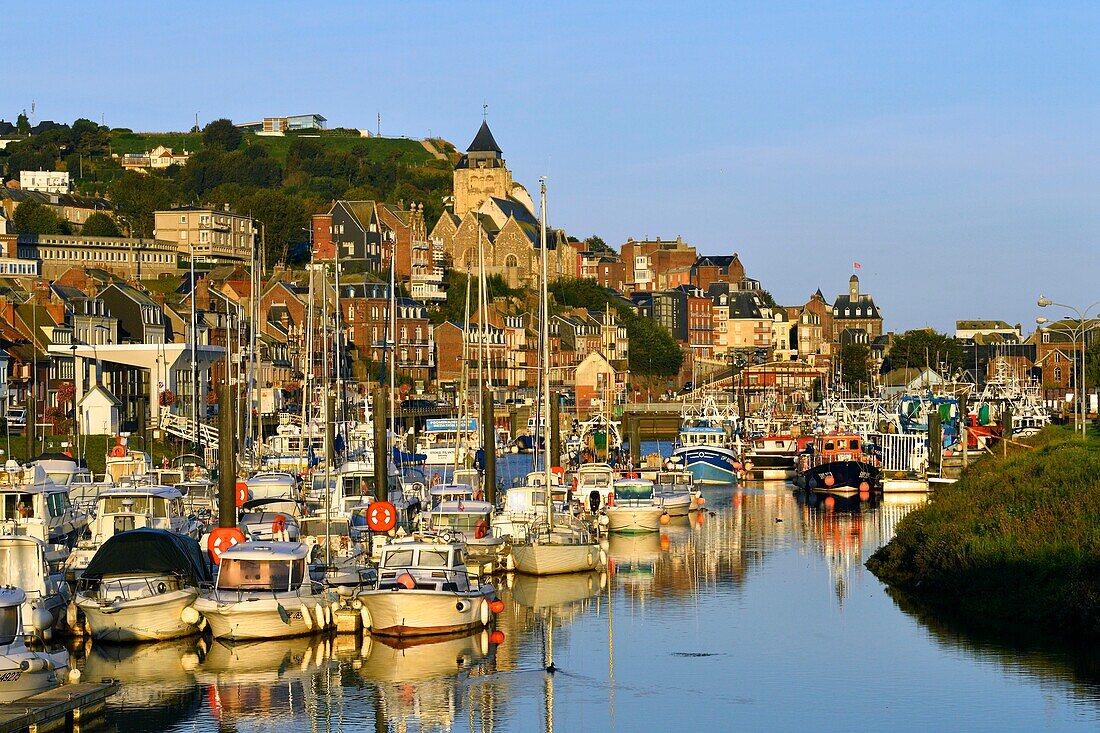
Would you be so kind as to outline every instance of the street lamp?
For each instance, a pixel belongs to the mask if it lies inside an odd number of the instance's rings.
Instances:
[[[1076,345],[1078,337],[1080,340],[1080,355],[1081,359],[1080,376],[1081,391],[1080,414],[1081,418],[1080,423],[1083,441],[1087,434],[1087,425],[1088,407],[1086,367],[1086,343],[1088,335],[1098,324],[1089,320],[1091,311],[1100,305],[1100,301],[1096,301],[1082,309],[1056,302],[1041,294],[1037,301],[1037,305],[1044,308],[1052,305],[1070,311],[1077,316],[1077,325],[1068,330]],[[1074,366],[1076,370],[1076,358]]]

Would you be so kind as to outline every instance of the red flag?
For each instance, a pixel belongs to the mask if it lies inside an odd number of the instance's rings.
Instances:
[[[854,269],[859,269],[861,268],[861,264],[858,262],[854,262],[853,265]]]

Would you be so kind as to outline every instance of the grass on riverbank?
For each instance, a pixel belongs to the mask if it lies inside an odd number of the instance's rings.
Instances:
[[[90,470],[98,476],[105,471],[106,455],[111,446],[115,445],[116,439],[114,435],[90,435],[80,437],[80,451],[85,459]],[[5,451],[0,463],[10,458],[14,458],[21,463],[28,460],[28,448],[25,434],[5,436],[0,433],[0,450]],[[151,440],[147,449],[155,465],[159,466],[164,457],[172,459],[182,451],[172,440],[171,445],[168,440]],[[30,459],[44,452],[62,452],[67,449],[75,455],[76,451],[72,447],[66,448],[63,444],[73,441],[72,436],[46,436],[44,441],[40,440]],[[130,441],[131,446],[139,450],[143,450],[141,436],[131,436]]]
[[[1067,633],[1083,631],[1100,636],[1100,439],[1081,440],[1065,429],[1050,427],[1029,441],[1033,450],[1017,450],[1006,457],[990,456],[971,466],[957,483],[939,490],[929,504],[902,519],[894,539],[871,557],[866,566],[879,578],[916,599],[969,618],[981,618],[998,625],[1027,624],[1046,630]]]

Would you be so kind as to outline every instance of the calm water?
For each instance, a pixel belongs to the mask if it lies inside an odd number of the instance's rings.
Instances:
[[[355,731],[363,730],[556,731],[693,729],[794,731],[1097,730],[1100,725],[1100,669],[1091,650],[1060,651],[966,637],[933,619],[903,610],[862,566],[867,556],[890,537],[898,520],[923,500],[918,496],[877,505],[810,506],[784,485],[706,491],[708,512],[649,536],[609,538],[609,574],[502,581],[504,643],[494,649],[482,634],[406,646],[368,638],[299,639],[203,649],[193,641],[126,648],[85,646],[84,679],[119,678],[125,688],[109,705],[108,728],[129,733],[171,731]],[[544,670],[551,659],[559,671],[552,675]]]

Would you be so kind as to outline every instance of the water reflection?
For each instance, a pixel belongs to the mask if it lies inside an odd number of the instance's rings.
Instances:
[[[269,730],[484,731],[650,729],[670,726],[795,730],[1020,728],[1051,720],[1050,705],[1060,726],[1089,728],[1097,722],[1096,707],[1065,713],[1066,702],[1096,701],[1100,675],[1092,656],[1044,652],[962,636],[926,612],[890,598],[862,565],[867,556],[892,536],[899,521],[926,499],[923,495],[887,496],[882,501],[834,500],[792,491],[789,486],[759,484],[735,489],[707,488],[705,510],[675,521],[658,533],[606,537],[608,572],[544,578],[511,575],[498,581],[506,607],[496,623],[506,640],[497,647],[485,632],[404,642],[361,636],[230,644],[191,641],[123,648],[91,646],[84,653],[85,679],[119,678],[124,692],[110,704],[110,727],[127,733],[186,728],[200,732]],[[847,702],[790,694],[793,687],[809,688],[830,677],[859,680]],[[917,669],[923,695],[911,695]]]

